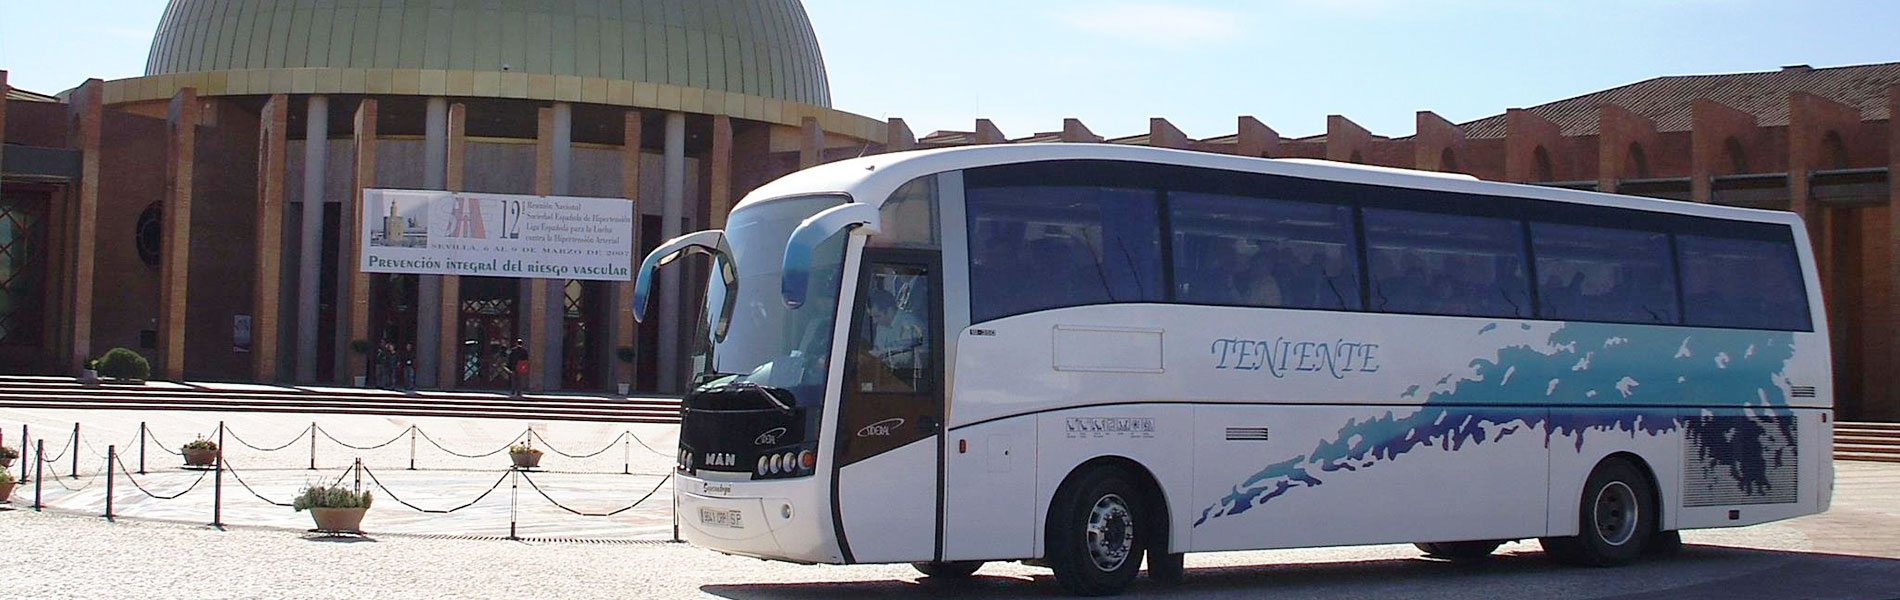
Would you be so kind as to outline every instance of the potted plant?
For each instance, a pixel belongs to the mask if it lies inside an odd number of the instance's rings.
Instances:
[[[88,359],[78,378],[78,382],[83,385],[88,387],[97,386],[100,382],[97,359]]]
[[[151,366],[147,359],[135,351],[120,346],[108,351],[93,362],[98,375],[118,381],[140,381],[150,378]]]
[[[349,487],[316,485],[304,488],[293,502],[293,509],[299,512],[309,510],[315,523],[315,530],[322,532],[361,533],[360,526],[363,518],[373,499],[370,492],[355,490]]]
[[[531,469],[537,467],[543,455],[543,451],[533,448],[529,443],[522,443],[509,446],[509,454],[515,469]]]
[[[19,452],[11,447],[0,446],[0,468],[10,467],[19,456]]]
[[[354,381],[355,387],[362,388],[367,386],[370,363],[368,357],[375,347],[372,343],[364,339],[356,339],[349,342],[348,347],[354,353],[365,357],[364,372],[354,376]]]
[[[16,485],[16,481],[10,473],[5,471],[0,471],[0,503],[9,503],[11,493]]]
[[[620,346],[615,349],[615,357],[621,362],[625,364],[632,365],[637,358],[637,354],[635,348],[631,346]],[[625,396],[629,393],[630,383],[622,381],[617,384],[618,395]]]
[[[183,445],[181,449],[187,467],[210,467],[216,464],[219,453],[217,443],[201,437]]]

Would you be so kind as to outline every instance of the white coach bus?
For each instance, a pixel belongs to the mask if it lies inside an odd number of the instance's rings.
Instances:
[[[933,577],[966,577],[984,561],[1020,560],[1047,566],[1071,593],[1112,594],[1130,585],[1145,559],[1152,578],[1180,578],[1184,552],[1412,542],[1433,556],[1475,559],[1511,540],[1536,538],[1554,560],[1610,566],[1679,546],[1681,529],[1748,525],[1820,512],[1831,502],[1830,347],[1807,234],[1796,215],[1475,180],[1467,177],[1299,160],[1269,160],[1115,145],[1033,144],[904,152],[843,161],[793,173],[747,195],[722,230],[689,234],[660,246],[642,265],[634,299],[643,308],[657,269],[689,253],[712,254],[700,374],[685,398],[675,501],[682,538],[720,552],[805,563],[913,563]]]

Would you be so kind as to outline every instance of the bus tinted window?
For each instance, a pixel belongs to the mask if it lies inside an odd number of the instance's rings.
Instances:
[[[1371,289],[1371,309],[1379,311],[1474,316],[1531,317],[1531,310],[1520,222],[1506,219],[1369,208],[1364,210],[1364,230]]]
[[[1722,327],[1794,330],[1811,330],[1811,324],[1803,280],[1795,251],[1789,242],[1717,238],[1686,234],[1676,237],[1682,278],[1685,322],[1691,325]]]
[[[1674,271],[1667,233],[1544,223],[1530,224],[1538,279],[1539,313],[1542,318],[1664,324],[1679,323]]]
[[[1351,207],[1338,205],[1195,193],[1170,193],[1169,201],[1176,299],[1184,302],[1269,307],[1359,309],[1360,300],[1356,253],[1353,242]]]
[[[970,189],[966,197],[971,253],[971,318],[976,322],[1048,308],[1117,302],[1159,301],[1163,299],[1157,197],[1153,190],[1096,187],[1014,186]]]

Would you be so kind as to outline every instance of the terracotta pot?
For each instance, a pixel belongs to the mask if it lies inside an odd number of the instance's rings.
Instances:
[[[218,451],[214,449],[188,449],[183,451],[185,465],[189,467],[210,467],[216,464],[218,456]]]
[[[368,508],[312,508],[308,510],[312,514],[316,530],[330,532],[338,532],[361,533],[360,525]]]
[[[0,468],[10,467],[14,462],[15,458],[0,458]]]
[[[510,456],[513,462],[515,468],[527,469],[537,467],[543,455],[538,452],[511,452]]]
[[[0,483],[0,503],[10,503],[10,496],[17,483],[13,481],[2,483]]]

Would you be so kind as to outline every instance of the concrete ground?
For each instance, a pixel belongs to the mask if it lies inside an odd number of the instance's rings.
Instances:
[[[968,583],[933,582],[902,565],[802,566],[740,558],[658,541],[669,521],[663,487],[651,504],[608,518],[575,517],[546,507],[531,509],[533,535],[576,540],[512,542],[449,536],[495,536],[509,506],[489,500],[448,517],[421,516],[381,498],[364,527],[375,533],[365,539],[323,539],[304,534],[302,516],[255,500],[227,504],[224,531],[204,526],[207,503],[148,502],[143,517],[108,521],[96,516],[102,492],[65,492],[58,511],[0,511],[0,597],[13,598],[706,598],[829,598],[852,595],[946,598],[1007,598],[1061,594],[1046,570],[1012,563],[987,565]],[[1614,569],[1577,569],[1548,564],[1535,542],[1508,544],[1494,559],[1474,565],[1423,559],[1408,545],[1189,555],[1188,583],[1176,588],[1140,581],[1129,597],[1232,598],[1270,596],[1284,598],[1704,598],[1726,600],[1761,598],[1900,599],[1900,465],[1840,462],[1833,506],[1829,513],[1752,527],[1685,533],[1689,545],[1678,557]],[[388,485],[413,503],[432,508],[462,502],[492,482],[501,458],[417,457],[423,471],[407,472],[407,440],[401,440],[369,462]],[[659,473],[671,460],[652,453],[631,462],[612,452],[553,469],[576,472],[537,474],[557,499],[572,498],[586,510],[608,509],[605,499],[646,493],[657,479],[618,472]],[[452,449],[488,451],[527,424],[472,420],[411,421]],[[303,453],[286,455],[283,471],[267,471],[269,453],[231,456],[234,467],[254,463],[264,496],[286,496],[309,475],[307,441]],[[548,440],[590,451],[603,447],[629,427],[544,423]],[[37,410],[33,415],[0,412],[10,446],[24,417],[64,442],[74,417],[113,423],[96,410],[73,414]],[[215,430],[214,414],[123,413],[147,421],[171,445],[193,430]],[[365,421],[322,425],[353,444],[389,440],[412,422],[364,417]],[[258,446],[282,444],[304,427],[277,416],[243,420],[226,415],[233,431],[256,433]],[[319,466],[337,467],[355,453],[325,449],[319,442]],[[674,444],[667,431],[632,429],[663,452]],[[43,482],[43,491],[86,485],[83,479]],[[100,424],[101,440],[137,431],[136,421],[116,432]],[[149,487],[172,491],[173,480],[153,480]],[[82,453],[81,474],[99,461]]]

